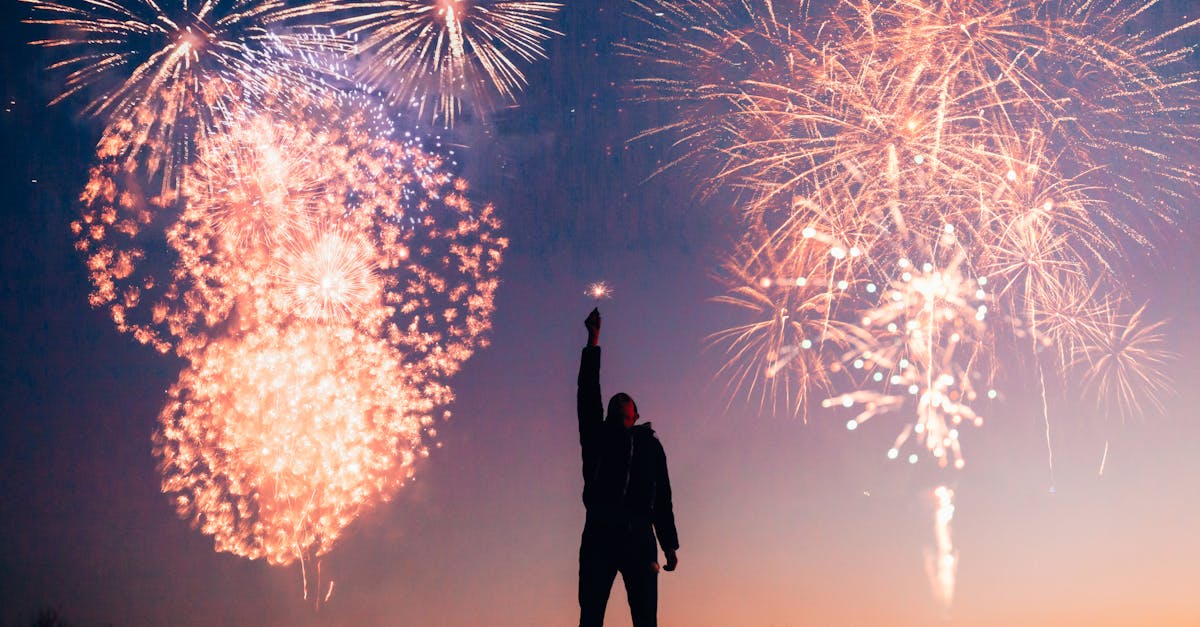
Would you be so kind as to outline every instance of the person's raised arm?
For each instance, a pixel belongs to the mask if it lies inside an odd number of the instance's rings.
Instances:
[[[594,308],[585,320],[588,336],[587,346],[582,351],[580,368],[578,376],[577,407],[581,444],[584,448],[585,474],[587,469],[590,444],[603,422],[603,410],[599,379],[599,372],[601,351],[598,343],[601,324],[601,318],[598,308]]]

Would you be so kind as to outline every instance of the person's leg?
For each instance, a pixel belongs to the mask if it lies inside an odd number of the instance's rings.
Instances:
[[[602,627],[606,608],[614,579],[618,569],[618,547],[609,539],[585,526],[580,549],[580,556],[578,598],[580,607],[580,627]]]
[[[657,579],[658,575],[657,548],[652,531],[631,534],[621,565],[621,572],[627,595],[634,627],[657,627]]]

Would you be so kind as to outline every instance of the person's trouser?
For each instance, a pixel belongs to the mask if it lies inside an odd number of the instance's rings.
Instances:
[[[616,573],[620,571],[625,586],[634,627],[657,627],[657,546],[651,525],[647,523],[628,525],[601,524],[589,520],[585,525],[581,541],[579,579],[580,627],[599,627],[603,624],[606,607]]]

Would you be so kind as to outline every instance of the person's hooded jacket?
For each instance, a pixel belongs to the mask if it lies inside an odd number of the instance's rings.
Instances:
[[[584,486],[583,499],[589,518],[607,524],[625,526],[652,523],[663,550],[677,550],[679,545],[673,514],[671,491],[664,450],[649,423],[637,424],[630,428],[625,428],[610,403],[608,419],[604,418],[599,379],[601,350],[597,345],[583,348],[578,381],[577,408],[582,453]]]

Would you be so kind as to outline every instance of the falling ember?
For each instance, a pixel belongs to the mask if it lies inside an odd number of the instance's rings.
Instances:
[[[944,612],[948,612],[954,599],[958,561],[958,553],[953,544],[951,525],[956,510],[953,501],[954,491],[946,486],[939,486],[931,492],[937,506],[934,512],[934,532],[936,552],[927,555],[927,571],[934,594],[941,605]]]

